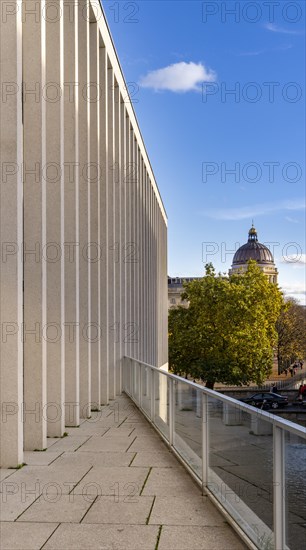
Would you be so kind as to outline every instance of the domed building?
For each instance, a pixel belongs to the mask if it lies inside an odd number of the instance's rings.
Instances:
[[[255,260],[264,273],[268,276],[270,282],[277,284],[278,271],[274,263],[274,259],[272,253],[265,245],[258,242],[257,232],[253,224],[248,234],[248,242],[240,247],[236,252],[234,256],[232,265],[228,275],[230,275],[239,271],[246,271],[249,260]]]

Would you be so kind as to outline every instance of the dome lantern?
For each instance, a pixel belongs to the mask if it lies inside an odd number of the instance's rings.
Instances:
[[[252,222],[252,226],[249,231],[248,236],[248,242],[252,242],[253,241],[257,242],[258,240],[257,232]]]

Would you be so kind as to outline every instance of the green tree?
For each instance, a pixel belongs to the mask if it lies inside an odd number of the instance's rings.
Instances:
[[[229,278],[216,274],[212,264],[207,264],[205,276],[201,279],[192,281],[185,285],[185,291],[181,298],[189,301],[189,308],[180,307],[169,312],[169,361],[171,370],[178,374],[187,374],[195,378],[201,378],[206,381],[206,386],[212,388],[215,382],[238,385],[246,384],[252,381],[260,385],[272,371],[273,349],[277,341],[277,334],[275,324],[280,312],[283,301],[282,295],[278,288],[270,282],[254,261],[250,261],[246,272],[233,275]]]
[[[277,355],[278,361],[278,368],[280,372],[289,366],[294,361],[298,359],[302,359],[306,357],[306,310],[293,299],[289,298],[283,305],[280,316],[277,321],[276,326],[278,337]]]

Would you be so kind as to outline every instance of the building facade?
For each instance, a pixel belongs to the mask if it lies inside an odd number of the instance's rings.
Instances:
[[[260,268],[267,276],[270,282],[277,284],[278,280],[278,271],[275,265],[273,256],[270,250],[265,245],[258,242],[258,237],[257,232],[253,224],[248,233],[248,239],[247,243],[241,246],[235,253],[229,275],[239,272],[243,272],[247,270],[248,262],[250,260],[255,260]]]
[[[23,462],[23,450],[46,449],[47,436],[61,437],[66,426],[79,426],[80,420],[122,392],[122,357],[129,356],[167,369],[167,218],[104,14],[98,0],[17,1],[1,3],[1,224],[1,259],[0,280],[1,302],[1,467],[14,467]]]
[[[168,309],[174,308],[178,306],[188,307],[188,302],[181,299],[181,295],[184,290],[183,284],[199,278],[195,277],[176,277],[174,278],[168,277]]]

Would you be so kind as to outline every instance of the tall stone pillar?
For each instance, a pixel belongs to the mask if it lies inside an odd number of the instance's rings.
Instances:
[[[135,226],[133,250],[131,260],[133,265],[135,277],[135,300],[134,321],[134,325],[131,337],[133,341],[134,349],[134,357],[139,359],[139,343],[140,321],[139,309],[140,307],[140,257],[139,255],[140,233],[140,176],[139,172],[140,166],[140,152],[136,137],[135,140],[135,165],[134,169],[135,191]]]
[[[64,58],[64,125],[62,135],[65,164],[63,168],[64,176],[64,205],[62,222],[64,226],[63,234],[64,246],[63,254],[64,264],[63,268],[64,286],[64,321],[63,325],[64,345],[63,353],[65,358],[65,425],[70,426],[78,426],[80,422],[80,391],[79,358],[79,268],[79,179],[79,124],[77,104],[79,94],[76,90],[79,80],[78,58],[79,54],[78,36],[78,6],[75,2],[65,3],[63,14]]]
[[[64,432],[65,421],[64,406],[65,384],[64,371],[64,318],[63,314],[64,296],[63,288],[64,280],[62,271],[64,259],[63,235],[64,175],[64,159],[63,138],[64,116],[63,95],[64,41],[63,36],[64,22],[62,17],[53,20],[52,11],[57,7],[59,14],[63,7],[63,0],[58,0],[57,3],[47,0],[45,5],[47,14],[45,26],[46,39],[46,77],[47,87],[43,100],[45,104],[46,128],[45,136],[46,142],[46,166],[43,172],[46,189],[46,250],[43,256],[43,260],[46,264],[46,311],[47,327],[43,334],[46,339],[47,355],[47,405],[46,412],[48,437],[60,437]]]
[[[114,92],[114,120],[115,130],[114,153],[114,176],[115,178],[114,185],[114,254],[113,258],[114,262],[115,298],[115,315],[114,330],[112,331],[114,342],[114,358],[115,380],[115,391],[116,395],[121,393],[121,373],[120,369],[121,359],[121,344],[123,336],[123,331],[121,315],[121,265],[123,258],[122,250],[121,233],[121,188],[123,184],[122,179],[121,152],[122,143],[121,140],[121,97],[118,85],[116,85]]]
[[[126,193],[125,168],[126,164],[126,109],[123,101],[121,98],[121,103],[120,116],[121,120],[120,124],[121,138],[121,147],[120,151],[121,161],[121,179],[120,183],[121,203],[121,213],[120,217],[121,223],[121,235],[120,239],[121,245],[121,259],[120,266],[121,270],[120,289],[120,317],[121,321],[120,340],[121,347],[120,354],[121,359],[120,368],[120,382],[122,385],[122,377],[124,373],[122,372],[123,364],[122,359],[126,354],[126,347],[125,329],[127,320],[126,319],[126,301],[127,303],[126,274],[125,247],[126,243],[126,206],[127,202]],[[121,386],[120,388],[120,394],[121,392]]]
[[[0,468],[15,467],[23,462],[23,435],[22,412],[23,390],[23,351],[22,332],[23,310],[23,266],[22,262],[23,192],[22,172],[23,152],[22,111],[22,33],[21,2],[19,1],[13,14],[3,10],[0,22],[0,37],[1,67],[0,138],[1,142],[0,155],[1,174],[0,179],[0,234],[1,254],[0,277],[0,321],[1,331],[0,376],[1,417],[0,422]]]
[[[108,200],[108,182],[109,178],[108,161],[108,59],[105,47],[100,47],[100,79],[101,95],[99,107],[100,131],[100,162],[101,170],[100,193],[100,242],[103,255],[100,264],[100,300],[101,322],[102,335],[100,344],[101,366],[101,404],[107,404],[109,400],[109,358],[108,321],[108,303],[109,299],[108,292],[108,219],[109,215]]]
[[[90,22],[90,73],[88,93],[88,98],[90,106],[90,129],[89,138],[90,146],[89,169],[90,223],[90,239],[88,251],[88,258],[90,265],[90,329],[89,333],[91,360],[91,392],[92,408],[99,411],[101,403],[101,371],[100,354],[101,336],[100,313],[100,283],[99,279],[100,271],[100,265],[103,258],[100,245],[100,180],[99,143],[100,135],[98,134],[99,126],[98,112],[100,101],[99,41],[98,26],[96,22]]]
[[[132,305],[131,296],[132,296],[131,289],[131,264],[128,260],[128,252],[131,241],[131,204],[132,200],[131,195],[131,188],[129,172],[131,164],[131,127],[128,113],[126,113],[126,160],[124,168],[124,174],[126,194],[126,237],[124,249],[124,253],[126,269],[126,322],[124,328],[125,341],[126,345],[125,347],[127,356],[131,358],[131,345],[126,334],[131,324],[131,303]]]
[[[115,326],[115,259],[116,255],[115,234],[115,172],[114,168],[115,158],[115,135],[114,112],[114,89],[115,85],[113,68],[108,67],[108,159],[107,163],[108,169],[108,241],[107,245],[108,263],[108,325],[106,328],[109,342],[108,351],[109,377],[109,398],[114,399],[116,395],[115,350],[114,336]]]
[[[79,164],[77,185],[78,191],[76,200],[78,232],[79,236],[79,245],[76,249],[76,263],[79,267],[78,279],[79,294],[78,298],[79,338],[78,346],[80,377],[80,411],[81,417],[86,418],[90,416],[91,404],[91,367],[89,353],[88,334],[87,336],[89,312],[89,284],[87,255],[89,222],[88,217],[88,179],[87,175],[89,159],[88,143],[89,137],[88,127],[89,123],[89,114],[87,96],[89,77],[89,26],[88,3],[84,4],[79,2],[77,7],[78,27],[78,84],[76,92],[78,133],[77,150]]]
[[[127,169],[127,178],[129,183],[130,205],[130,237],[126,247],[126,260],[129,266],[130,278],[130,285],[129,289],[130,297],[130,317],[126,332],[126,338],[128,342],[130,357],[135,358],[134,351],[134,343],[131,334],[133,332],[135,325],[135,273],[134,264],[131,260],[131,255],[135,242],[135,164],[135,139],[133,127],[131,125],[130,130],[130,157]]]
[[[43,4],[26,0],[22,2],[23,14],[23,130],[25,138],[24,143],[24,273],[24,323],[23,327],[24,343],[24,439],[25,450],[42,449],[46,448],[46,386],[47,344],[46,336],[47,318],[47,262],[45,261],[47,232],[46,227],[46,181],[43,175],[47,162],[46,139],[46,19],[42,15]]]

